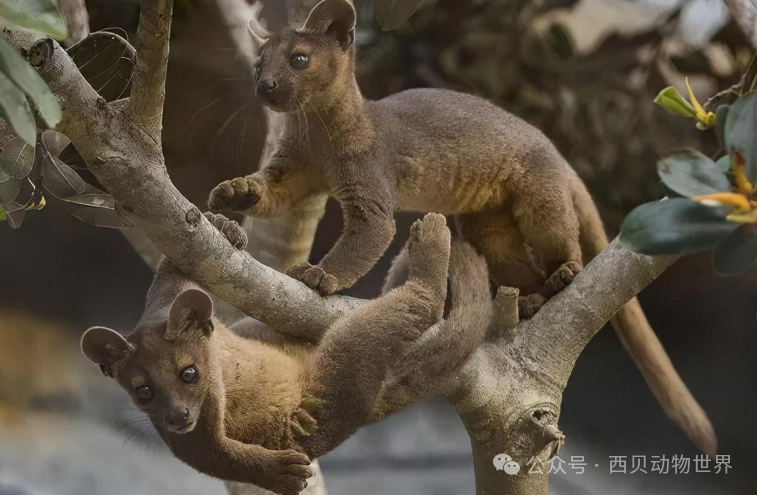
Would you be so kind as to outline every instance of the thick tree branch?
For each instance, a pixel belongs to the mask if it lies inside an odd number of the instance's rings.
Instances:
[[[171,20],[173,4],[173,0],[142,0],[137,41],[137,58],[128,112],[130,116],[151,138],[160,143],[162,124],[163,106],[165,98],[165,82],[167,70]]]
[[[543,372],[548,373],[558,383],[564,387],[581,352],[598,331],[618,312],[620,308],[676,261],[679,256],[651,257],[635,254],[622,247],[616,239],[594,260],[587,267],[568,288],[551,299],[537,315],[514,329],[512,336],[506,337],[505,341],[524,339],[527,344],[524,348],[528,355],[541,357]]]
[[[200,284],[245,312],[279,330],[303,338],[314,339],[341,315],[359,305],[361,301],[339,296],[322,298],[304,285],[263,265],[244,252],[236,251],[224,238],[172,184],[167,174],[159,144],[137,124],[115,107],[106,105],[80,74],[70,58],[58,44],[49,39],[34,45],[31,58],[56,95],[61,99],[64,115],[60,128],[81,152],[91,170],[120,204],[136,225],[169,260]]]
[[[528,472],[531,467],[526,465],[532,458],[544,463],[557,452],[565,439],[557,427],[563,390],[579,355],[588,342],[621,307],[671,265],[678,257],[652,258],[635,254],[621,247],[616,240],[589,264],[573,283],[547,303],[533,319],[522,322],[479,348],[457,379],[448,385],[447,397],[456,407],[471,437],[476,473],[478,495],[498,494],[513,495],[548,495],[547,467],[542,474]],[[518,476],[509,476],[493,469],[491,460],[500,453],[507,453],[522,466]]]

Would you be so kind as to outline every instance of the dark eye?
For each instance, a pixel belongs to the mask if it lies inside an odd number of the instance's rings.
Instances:
[[[194,365],[190,365],[181,371],[180,376],[181,380],[186,383],[191,384],[196,382],[199,376],[197,369]]]
[[[148,402],[152,399],[153,395],[152,391],[150,387],[146,385],[136,388],[136,396],[139,402],[144,404]]]
[[[296,54],[291,57],[290,61],[290,65],[294,68],[299,70],[303,70],[309,67],[309,56],[301,54]]]

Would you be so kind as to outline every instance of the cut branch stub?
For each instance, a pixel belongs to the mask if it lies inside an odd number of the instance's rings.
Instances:
[[[497,291],[494,301],[493,330],[500,337],[506,332],[515,327],[519,322],[519,313],[518,304],[519,290],[516,288],[500,286]]]

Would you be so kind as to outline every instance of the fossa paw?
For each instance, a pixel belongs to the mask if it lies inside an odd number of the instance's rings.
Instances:
[[[260,186],[255,181],[245,177],[242,177],[225,181],[217,185],[211,192],[208,204],[209,208],[214,211],[221,211],[225,210],[243,212],[254,212],[260,200],[261,196]]]
[[[286,274],[302,282],[312,289],[318,292],[322,295],[327,295],[332,294],[338,290],[339,286],[339,282],[337,278],[325,272],[320,266],[311,264],[306,262],[294,265],[285,271]]]
[[[246,233],[240,225],[236,221],[228,219],[223,215],[211,212],[206,212],[204,215],[226,238],[235,248],[240,250],[245,248],[248,242],[248,238]]]

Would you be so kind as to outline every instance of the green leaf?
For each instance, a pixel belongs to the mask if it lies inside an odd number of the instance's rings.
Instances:
[[[383,31],[390,31],[396,29],[409,19],[421,5],[424,0],[375,0],[375,16],[378,23]]]
[[[705,155],[693,149],[686,149],[664,156],[657,164],[658,175],[668,189],[683,197],[688,197],[711,194],[719,192],[726,192],[730,190],[730,182],[724,173],[719,169],[714,161]]]
[[[731,159],[730,155],[724,155],[715,162],[719,170],[724,173],[727,173],[731,171]]]
[[[60,104],[43,79],[31,65],[6,42],[4,38],[0,36],[0,71],[9,78],[32,99],[40,114],[48,126],[53,127],[61,120],[62,114]]]
[[[745,172],[750,182],[754,183],[757,179],[757,139],[754,138],[757,134],[757,94],[753,93],[738,100],[731,105],[726,119],[725,132],[726,149],[729,153],[737,152],[742,155],[746,163]]]
[[[32,146],[36,145],[37,131],[36,122],[29,106],[25,94],[0,70],[0,108],[4,118],[13,128],[20,137]]]
[[[1,205],[0,208],[0,221],[6,221],[7,217],[6,213],[2,207]]]
[[[660,106],[670,113],[673,114],[692,118],[696,116],[696,111],[692,105],[684,98],[676,88],[669,86],[660,91],[654,100],[654,103]]]
[[[725,275],[732,275],[737,274],[745,270],[757,260],[757,235],[749,235],[748,230],[753,228],[753,225],[743,225],[735,231],[722,242],[718,245],[713,254],[713,260],[715,268],[718,273]]]
[[[638,253],[650,255],[687,254],[711,250],[736,229],[738,225],[724,219],[732,209],[731,207],[711,207],[683,198],[675,198],[642,205],[633,210],[626,218],[621,228],[620,242],[629,249]]]
[[[65,40],[68,36],[67,27],[65,19],[61,13],[55,0],[0,0],[0,17],[8,21],[17,27],[27,31],[42,33],[58,40]]]
[[[715,129],[719,144],[722,149],[726,149],[725,128],[730,107],[729,105],[722,105],[716,108],[716,125]]]

